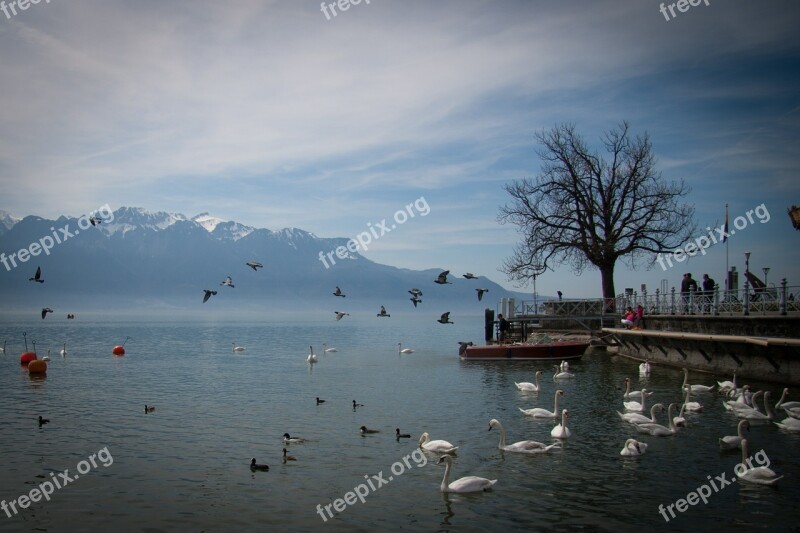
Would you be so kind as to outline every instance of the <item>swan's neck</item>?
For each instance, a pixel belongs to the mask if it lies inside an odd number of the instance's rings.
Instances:
[[[554,408],[553,413],[557,413],[558,409],[558,401],[559,397],[558,393],[555,394],[554,403]]]
[[[776,404],[775,408],[778,409],[779,409],[785,398],[788,392],[788,388],[784,388],[782,395],[779,400]]]
[[[764,401],[766,414],[770,419],[774,418],[774,413],[768,399],[767,395],[765,393],[764,397]]]
[[[502,448],[505,446],[505,437],[506,439],[504,427],[500,424],[496,424],[500,432],[500,440],[499,447]]]
[[[651,407],[651,420],[654,424],[656,420],[656,410],[658,406],[658,404],[656,404]]]
[[[682,387],[686,387],[688,384],[688,371],[684,370],[684,379]]]
[[[626,382],[626,397],[629,396],[630,391],[631,387],[630,381],[628,379]]]
[[[567,427],[567,415],[564,413],[562,413],[562,418],[561,425],[563,429],[566,429]]]
[[[441,486],[441,491],[445,492],[449,490],[449,482],[451,466],[451,461],[447,460],[445,462],[445,470]]]
[[[668,409],[669,429],[675,432],[677,428],[676,428],[673,416],[674,404],[670,404],[669,408]]]
[[[738,425],[738,435],[740,439],[743,439],[744,438],[743,431],[744,426],[746,421],[742,420]]]

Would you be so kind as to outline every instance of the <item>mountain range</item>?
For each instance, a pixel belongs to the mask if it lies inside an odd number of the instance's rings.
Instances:
[[[226,311],[319,311],[376,312],[384,304],[389,313],[424,312],[437,316],[443,312],[479,314],[503,297],[530,298],[527,294],[508,291],[483,276],[473,280],[463,279],[460,272],[452,272],[448,279],[453,284],[439,285],[433,282],[446,266],[422,271],[398,268],[373,262],[355,251],[346,250],[348,238],[321,238],[299,228],[286,228],[275,231],[223,220],[204,212],[192,218],[177,213],[153,212],[131,206],[97,213],[91,225],[89,217],[66,217],[50,220],[33,215],[18,219],[0,210],[0,289],[0,309],[6,313],[50,307],[57,311],[127,309]],[[407,291],[414,287],[423,291],[422,303],[415,309]],[[28,281],[41,266],[43,283]],[[204,289],[218,291],[203,305]],[[332,295],[336,285],[347,295],[344,299]],[[476,288],[490,289],[479,303]],[[245,264],[252,260],[264,265],[256,271]],[[228,275],[233,279],[234,288],[220,285]]]

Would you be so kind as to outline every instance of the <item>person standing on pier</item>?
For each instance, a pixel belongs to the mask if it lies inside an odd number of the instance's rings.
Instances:
[[[504,317],[502,314],[498,314],[499,329],[499,333],[498,338],[501,342],[506,340],[507,331],[509,330],[510,324]]]
[[[696,280],[692,278],[691,273],[685,273],[681,283],[681,296],[683,301],[683,305],[684,313],[689,313],[689,298],[690,292],[697,293],[698,287]]]

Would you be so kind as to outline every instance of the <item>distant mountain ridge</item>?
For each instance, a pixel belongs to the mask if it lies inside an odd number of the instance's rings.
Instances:
[[[375,309],[384,304],[389,312],[415,312],[407,291],[415,286],[424,292],[418,311],[433,313],[469,311],[474,314],[494,305],[500,297],[522,297],[526,295],[510,292],[486,278],[465,280],[456,272],[451,273],[452,286],[432,283],[441,269],[418,271],[374,263],[357,252],[348,251],[327,269],[320,260],[320,256],[347,244],[348,238],[322,238],[296,227],[274,231],[252,227],[203,213],[191,218],[179,213],[151,212],[139,207],[121,207],[92,227],[86,220],[65,217],[49,220],[31,215],[18,220],[0,211],[0,228],[8,228],[0,236],[0,249],[6,262],[0,266],[0,288],[4,297],[0,306],[12,308],[24,305],[59,307],[82,305],[91,307],[112,299],[122,305],[165,305],[180,308],[204,306],[203,309],[248,307],[255,309],[278,306],[349,311],[355,308]],[[22,263],[17,256],[15,268],[9,261],[9,256],[38,243],[60,234],[62,242]],[[27,280],[40,265],[46,282],[38,285]],[[202,303],[203,289],[218,291],[206,304]],[[244,263],[255,259],[265,266],[256,272]],[[219,285],[227,275],[233,278],[235,289]],[[482,302],[477,302],[477,287],[489,289]],[[348,295],[344,299],[331,295],[337,285]]]

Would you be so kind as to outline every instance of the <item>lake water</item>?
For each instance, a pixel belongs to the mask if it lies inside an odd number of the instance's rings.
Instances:
[[[91,531],[112,528],[122,531],[210,530],[365,531],[387,530],[438,531],[552,530],[558,528],[622,531],[649,528],[685,531],[716,530],[727,527],[787,530],[798,525],[799,434],[788,434],[773,425],[753,425],[749,435],[751,456],[762,449],[773,469],[786,475],[776,488],[733,483],[667,522],[658,511],[724,472],[729,480],[741,454],[720,452],[717,438],[735,433],[737,420],[723,409],[721,399],[712,394],[695,394],[705,411],[688,417],[690,426],[669,438],[638,436],[650,445],[644,457],[626,459],[618,456],[624,442],[636,431],[618,419],[624,376],[656,392],[651,401],[680,402],[681,371],[657,366],[646,383],[639,379],[635,362],[602,354],[587,356],[570,366],[577,378],[560,383],[574,436],[560,449],[537,457],[498,451],[499,432],[486,430],[491,417],[503,422],[510,442],[527,439],[549,442],[553,422],[524,417],[517,408],[552,407],[555,387],[547,364],[531,362],[459,362],[457,340],[482,341],[482,316],[443,326],[428,318],[357,319],[305,323],[121,322],[41,321],[0,323],[0,340],[9,339],[8,353],[0,355],[0,464],[0,497],[8,503],[67,469],[72,477],[80,466],[86,473],[18,514],[0,513],[0,531]],[[433,454],[419,455],[416,439],[424,431],[459,446],[453,476],[475,475],[499,480],[493,491],[469,495],[442,495],[439,490],[444,470]],[[46,379],[32,379],[19,364],[23,331],[36,340],[39,357],[52,350]],[[322,519],[318,510],[380,474],[387,482],[340,512]],[[513,382],[532,381],[536,369],[546,370],[540,394],[520,393]],[[309,440],[287,446],[297,461],[281,463],[282,435],[287,432]],[[731,377],[691,373],[691,382],[708,384]],[[111,348],[129,336],[124,357],[111,356]],[[250,472],[250,458],[269,464],[269,472]],[[772,390],[774,404],[781,388],[750,381],[754,389]],[[311,344],[321,360],[312,367],[305,362]],[[397,427],[416,438],[397,441],[393,436]],[[366,437],[358,432],[362,424],[381,431]],[[414,349],[414,354],[398,355],[397,342]],[[82,462],[97,453],[96,467]],[[155,405],[157,411],[145,415],[144,404]],[[324,355],[323,342],[339,351]],[[233,354],[233,340],[247,349]],[[58,352],[66,340],[68,354],[63,359]],[[52,421],[40,429],[38,414]],[[353,399],[365,406],[352,410]]]

